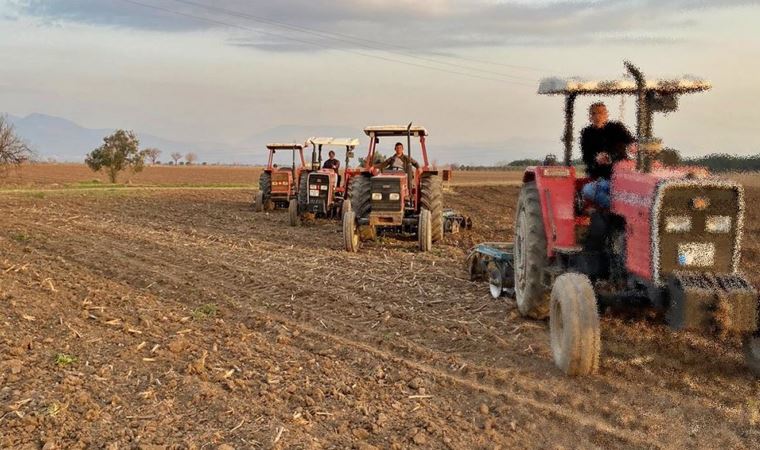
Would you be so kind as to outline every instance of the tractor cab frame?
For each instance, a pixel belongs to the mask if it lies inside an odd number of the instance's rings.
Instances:
[[[552,353],[557,366],[570,376],[593,373],[599,365],[600,336],[598,311],[600,306],[649,307],[662,310],[672,328],[744,336],[746,361],[752,371],[760,375],[760,341],[755,337],[758,326],[758,293],[738,270],[744,213],[744,195],[742,186],[732,181],[710,176],[705,168],[663,162],[661,141],[653,136],[653,113],[676,111],[680,95],[710,90],[710,82],[690,77],[648,81],[637,67],[625,62],[630,78],[607,81],[551,78],[541,81],[538,94],[565,96],[564,163],[527,168],[516,208],[515,243],[485,243],[474,248],[467,262],[472,279],[488,279],[492,295],[513,294],[521,315],[539,319],[549,316]],[[611,206],[608,210],[582,202],[580,191],[591,179],[577,176],[572,163],[574,103],[579,95],[632,95],[637,99],[636,159],[615,162],[611,183]]]
[[[349,169],[350,160],[354,157],[354,150],[359,143],[359,139],[351,138],[314,137],[307,140],[306,145],[312,148],[311,167],[308,173],[301,177],[297,199],[291,200],[289,208],[290,226],[296,226],[301,221],[322,217],[334,218],[341,217],[348,183],[353,175],[359,174],[359,169]],[[342,178],[339,173],[322,167],[323,161],[322,151],[326,148],[345,148],[345,164]]]
[[[259,190],[255,195],[254,204],[255,210],[259,212],[288,207],[292,199],[297,196],[299,181],[303,172],[308,169],[304,156],[304,145],[289,143],[271,143],[266,146],[269,152],[267,165],[260,176],[259,183]],[[274,160],[276,153],[282,151],[291,151],[292,161],[290,167],[276,167]]]

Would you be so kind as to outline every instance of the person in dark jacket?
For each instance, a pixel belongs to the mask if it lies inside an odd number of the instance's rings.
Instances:
[[[337,184],[339,187],[340,183],[341,177],[339,173],[340,161],[335,158],[335,151],[329,151],[328,155],[329,159],[325,160],[323,164],[323,169],[330,169],[334,170],[337,175]]]
[[[383,170],[388,169],[406,171],[407,163],[418,169],[419,165],[416,161],[408,156],[404,152],[404,147],[402,143],[399,142],[395,144],[394,150],[395,154],[381,164],[380,169]]]
[[[611,203],[610,186],[613,164],[619,161],[627,159],[627,147],[634,142],[634,138],[622,123],[615,121],[609,121],[608,112],[604,103],[598,102],[591,105],[589,112],[591,124],[581,131],[581,147],[583,160],[586,166],[587,175],[594,180],[588,183],[583,187],[582,192],[583,198],[592,201],[603,208],[609,208]]]

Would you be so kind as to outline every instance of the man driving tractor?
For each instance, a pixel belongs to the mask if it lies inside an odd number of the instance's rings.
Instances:
[[[589,115],[591,124],[582,130],[581,137],[582,158],[586,166],[587,175],[594,180],[583,187],[582,194],[584,199],[595,203],[599,206],[606,209],[610,208],[610,182],[613,164],[621,160],[628,159],[627,152],[627,147],[634,142],[634,138],[622,123],[608,120],[608,111],[606,105],[602,102],[596,102],[590,106]]]
[[[329,158],[325,161],[323,165],[323,169],[330,169],[334,170],[337,175],[337,181],[336,185],[338,186],[340,185],[341,177],[339,171],[340,165],[340,161],[334,156],[336,156],[335,152],[331,150],[328,154]]]
[[[419,165],[416,161],[404,153],[404,148],[403,143],[397,142],[394,148],[395,154],[382,163],[380,169],[383,170],[388,169],[406,171],[407,163],[418,169]]]

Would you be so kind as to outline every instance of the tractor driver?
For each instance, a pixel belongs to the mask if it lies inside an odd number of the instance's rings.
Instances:
[[[334,170],[337,175],[337,184],[339,187],[340,183],[341,177],[339,173],[340,161],[335,158],[335,152],[331,150],[328,154],[329,158],[325,161],[323,165],[323,169],[330,169]]]
[[[608,120],[608,111],[606,105],[600,101],[591,105],[589,111],[590,125],[583,129],[581,133],[581,143],[582,157],[586,167],[587,175],[594,180],[585,185],[582,190],[582,195],[584,199],[591,201],[603,208],[608,209],[611,203],[610,186],[613,164],[621,160],[628,159],[627,152],[627,147],[634,143],[634,139],[623,123]]]
[[[381,170],[387,169],[405,171],[408,164],[410,164],[419,170],[419,164],[413,159],[404,153],[404,147],[402,143],[396,142],[394,149],[395,154],[381,164]]]

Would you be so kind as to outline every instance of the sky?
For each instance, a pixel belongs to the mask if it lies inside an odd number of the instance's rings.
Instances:
[[[280,125],[349,127],[359,136],[364,125],[415,122],[429,128],[429,152],[446,162],[494,162],[561,152],[562,99],[536,95],[539,80],[545,76],[622,77],[624,60],[632,60],[651,78],[692,74],[713,82],[713,90],[681,99],[679,112],[655,119],[655,135],[687,156],[718,152],[745,154],[760,154],[760,84],[756,81],[760,67],[760,1],[623,0],[549,1],[443,0],[5,0],[0,2],[0,57],[4,62],[0,77],[0,111],[15,115],[42,113],[63,117],[89,128],[129,128],[179,141],[235,143]],[[632,127],[635,115],[633,99],[606,98],[613,119],[622,118]],[[595,97],[580,101],[576,130],[586,122],[585,108]]]

